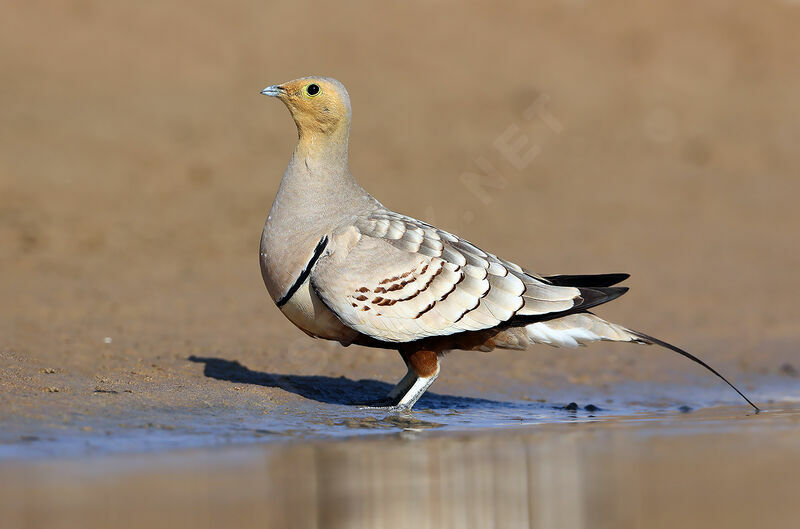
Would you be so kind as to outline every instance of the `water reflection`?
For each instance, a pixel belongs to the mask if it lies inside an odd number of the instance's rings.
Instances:
[[[732,432],[715,434],[701,433],[682,436],[668,429],[654,435],[632,425],[563,425],[551,431],[472,436],[448,435],[432,438],[415,433],[401,434],[395,440],[327,443],[283,451],[268,458],[266,467],[273,477],[280,475],[276,501],[279,506],[299,505],[303,508],[280,509],[283,522],[294,526],[419,528],[523,527],[580,529],[586,527],[661,527],[661,523],[651,523],[654,517],[673,521],[664,527],[696,527],[721,526],[713,521],[726,518],[728,527],[746,527],[745,522],[757,523],[759,514],[751,498],[765,498],[764,478],[782,470],[779,458],[749,459],[753,443],[764,434],[746,430],[746,416],[729,419]],[[783,432],[786,447],[796,443],[784,456],[800,462],[800,431],[792,428]],[[771,492],[769,504],[789,496],[784,487]],[[787,509],[777,505],[773,515]],[[688,511],[693,521],[686,521]]]
[[[0,464],[0,509],[6,527],[169,527],[382,528],[474,528],[703,527],[795,527],[800,513],[796,500],[800,492],[795,476],[800,460],[800,414],[797,409],[748,416],[733,408],[651,421],[613,421],[544,425],[537,428],[461,434],[418,428],[410,421],[402,433],[390,436],[335,441],[205,449],[185,452],[80,458],[74,460]]]

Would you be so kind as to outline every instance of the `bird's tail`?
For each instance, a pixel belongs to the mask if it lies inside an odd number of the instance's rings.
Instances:
[[[638,331],[631,330],[604,320],[589,312],[581,312],[550,320],[531,323],[524,327],[524,337],[517,336],[530,343],[546,344],[559,347],[573,347],[599,341],[631,342],[650,345],[657,345],[673,351],[700,365],[721,379],[744,399],[757,413],[761,410],[746,396],[720,373],[696,356],[676,346]],[[497,339],[497,346],[504,347]]]
[[[761,411],[754,403],[720,373],[698,357],[672,344],[637,331],[627,330],[631,335],[635,337],[638,342],[646,344],[654,344],[673,351],[700,365],[715,375],[722,380],[735,391],[758,413]]]

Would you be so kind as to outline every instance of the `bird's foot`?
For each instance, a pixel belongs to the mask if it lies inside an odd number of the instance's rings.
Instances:
[[[402,404],[398,404],[399,399],[386,397],[384,398],[364,403],[359,406],[359,409],[366,410],[375,410],[391,412],[409,411],[410,407]]]

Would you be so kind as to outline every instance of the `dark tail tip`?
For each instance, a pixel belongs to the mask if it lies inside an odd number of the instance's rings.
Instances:
[[[645,343],[658,345],[673,351],[685,357],[702,366],[725,382],[730,387],[735,391],[754,409],[756,414],[762,411],[754,403],[737,388],[722,375],[717,371],[702,360],[688,352],[669,343],[637,331],[630,331],[630,333],[640,339]]]
[[[627,287],[596,287],[592,288],[579,288],[580,294],[582,300],[575,308],[582,310],[587,310],[598,305],[609,302],[625,294],[630,289]]]
[[[559,286],[586,287],[610,287],[627,279],[631,276],[626,273],[611,273],[607,274],[575,275],[560,275],[548,276],[544,278],[552,284]]]

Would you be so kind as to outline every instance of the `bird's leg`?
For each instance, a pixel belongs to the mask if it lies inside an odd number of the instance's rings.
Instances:
[[[407,372],[404,376],[389,392],[386,397],[388,399],[397,402],[399,398],[407,392],[416,381],[418,377],[406,360]]]
[[[379,399],[367,403],[362,407],[366,409],[392,409],[398,402],[401,396],[405,395],[416,381],[418,377],[407,360],[403,355],[403,359],[407,367],[407,372],[403,377],[389,392],[384,398]]]
[[[439,375],[439,365],[438,354],[433,351],[420,350],[409,353],[400,352],[408,369],[407,373],[387,395],[386,398],[364,407],[368,409],[384,409],[392,411],[410,410],[417,401]]]
[[[412,379],[409,375],[413,375],[413,381],[407,389],[403,392],[402,388],[396,387],[392,391],[398,390],[398,394],[402,393],[402,395],[395,408],[399,410],[410,410],[418,400],[436,379],[440,371],[439,359],[438,355],[435,351],[419,350],[411,353],[401,352],[401,353],[409,368],[409,372],[400,383],[403,383],[407,378]]]

